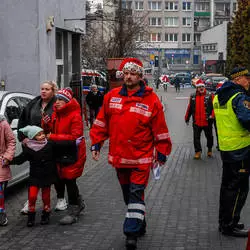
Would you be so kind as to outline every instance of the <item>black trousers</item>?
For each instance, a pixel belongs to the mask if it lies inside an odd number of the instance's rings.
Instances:
[[[247,198],[249,190],[249,169],[250,159],[234,162],[231,163],[223,161],[223,169],[221,185],[220,192],[219,217],[219,224],[223,227],[233,227],[239,222],[240,218],[240,214],[243,207]]]
[[[55,188],[57,193],[57,198],[64,198],[65,191],[65,187],[66,185],[68,196],[68,201],[69,205],[78,205],[79,190],[76,181],[76,179],[61,179],[55,184]]]
[[[207,146],[210,150],[213,146],[213,140],[212,125],[212,121],[209,121],[208,126],[201,127],[194,124],[193,125],[193,140],[195,152],[200,152],[202,151],[201,142],[201,132],[204,131],[207,141]]]

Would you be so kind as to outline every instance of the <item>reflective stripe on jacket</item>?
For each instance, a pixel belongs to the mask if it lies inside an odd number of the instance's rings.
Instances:
[[[171,151],[171,141],[164,115],[162,104],[157,96],[152,90],[152,88],[146,87],[141,96],[136,95],[126,96],[121,94],[121,87],[114,89],[105,95],[103,105],[91,129],[90,134],[92,145],[97,144],[102,144],[105,140],[109,138],[109,161],[115,168],[128,168],[136,166],[143,168],[152,164],[154,148],[164,155],[169,155]]]
[[[213,102],[215,116],[218,133],[218,137],[220,150],[225,151],[232,151],[244,148],[250,145],[250,134],[248,130],[242,127],[242,126],[237,118],[232,106],[232,100],[241,92],[238,92],[231,97],[226,104],[221,106],[219,103],[217,94],[215,96]]]

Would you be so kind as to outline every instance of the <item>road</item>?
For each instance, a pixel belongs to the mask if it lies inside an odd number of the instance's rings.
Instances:
[[[219,153],[214,147],[213,152],[213,158],[207,159],[206,154],[204,135],[202,137],[203,148],[202,159],[197,161],[193,159],[194,153],[192,141],[192,125],[186,126],[184,117],[189,95],[195,90],[190,88],[181,89],[180,93],[175,93],[175,89],[169,87],[166,93],[161,88],[157,93],[165,106],[165,112],[173,144],[173,149],[165,167],[161,173],[161,179],[157,181],[151,179],[146,193],[146,214],[148,227],[146,235],[138,240],[138,249],[145,250],[167,249],[174,250],[244,250],[246,245],[246,239],[242,239],[222,236],[218,231],[218,206],[221,171],[221,162]],[[51,223],[45,227],[39,224],[40,218],[41,202],[39,197],[38,209],[35,228],[26,228],[26,216],[20,215],[19,211],[28,196],[25,182],[9,190],[6,206],[9,222],[8,226],[0,228],[1,249],[23,249],[27,250],[36,249],[53,249],[120,250],[124,249],[125,238],[122,232],[122,225],[126,210],[123,201],[120,187],[113,168],[107,164],[107,156],[108,144],[106,143],[102,151],[102,156],[99,162],[93,162],[88,149],[88,158],[83,176],[78,181],[81,193],[86,201],[87,207],[79,222],[71,226],[62,226],[57,223],[66,212],[52,212],[51,217]],[[250,225],[249,202],[246,203],[242,215],[242,220],[246,225]],[[54,207],[56,201],[54,188],[52,188],[52,204]],[[86,139],[88,133],[86,128]]]

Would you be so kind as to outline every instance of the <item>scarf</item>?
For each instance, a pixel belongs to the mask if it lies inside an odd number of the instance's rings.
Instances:
[[[32,139],[27,139],[27,141],[25,143],[27,147],[35,151],[38,151],[45,147],[48,141],[46,140],[48,139],[42,140],[44,141],[39,141]]]

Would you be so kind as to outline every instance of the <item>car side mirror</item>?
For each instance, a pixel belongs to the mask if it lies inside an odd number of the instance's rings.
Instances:
[[[10,126],[12,130],[17,129],[18,125],[18,119],[13,119],[10,125]]]

